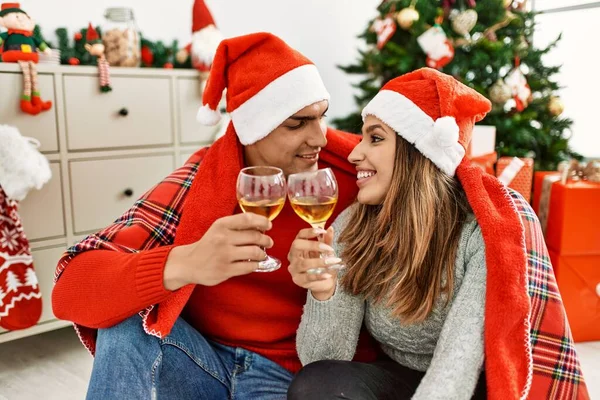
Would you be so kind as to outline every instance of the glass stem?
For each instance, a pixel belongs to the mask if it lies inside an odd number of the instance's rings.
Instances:
[[[310,270],[309,273],[324,273],[332,269],[339,270],[345,267],[342,262],[341,264],[332,265],[325,268],[318,268],[314,270]],[[319,253],[321,259],[325,259],[335,255],[333,253],[323,252],[323,251]],[[314,229],[319,228],[325,230],[325,222],[318,224],[311,224]],[[324,243],[324,234],[319,234],[317,237],[318,242]]]
[[[325,230],[325,222],[321,222],[323,223],[313,224],[312,223],[312,227],[315,229],[321,229]],[[324,243],[324,234],[318,234],[317,238],[318,242],[323,243]],[[320,258],[326,258],[330,256],[330,254],[324,252],[320,252]]]

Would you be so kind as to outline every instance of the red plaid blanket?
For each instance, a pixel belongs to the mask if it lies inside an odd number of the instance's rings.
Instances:
[[[511,194],[522,220],[525,232],[528,266],[528,291],[531,303],[530,328],[530,343],[532,351],[533,365],[533,373],[529,399],[590,399],[584,380],[554,273],[538,219],[530,205],[519,193],[511,190]]]

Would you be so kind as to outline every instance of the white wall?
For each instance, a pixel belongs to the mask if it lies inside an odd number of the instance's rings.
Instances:
[[[329,117],[343,116],[355,109],[352,95],[351,78],[335,66],[351,63],[358,55],[357,49],[363,42],[355,37],[365,29],[368,21],[376,15],[376,8],[382,0],[206,0],[217,25],[227,37],[258,31],[269,31],[279,36],[314,62],[317,66],[332,96]],[[21,5],[42,27],[44,35],[52,37],[56,28],[67,27],[71,33],[85,26],[90,20],[94,25],[103,23],[103,12],[107,7],[124,6],[133,8],[139,28],[144,35],[153,40],[162,40],[168,43],[177,38],[183,46],[190,39],[192,0],[177,0],[156,2],[147,0],[95,0],[91,1],[59,0],[22,0]]]
[[[541,47],[545,46],[556,38],[562,31],[562,38],[557,47],[543,59],[550,65],[562,65],[561,71],[555,78],[563,88],[559,93],[565,106],[564,116],[574,119],[570,144],[574,150],[588,157],[600,158],[600,137],[597,118],[598,114],[598,95],[600,91],[600,80],[597,76],[596,69],[600,62],[600,56],[596,50],[600,38],[600,34],[596,28],[600,15],[600,7],[590,9],[544,14],[538,16],[536,21],[539,25],[534,36],[534,45]],[[586,3],[586,0],[568,2],[564,6],[582,3]],[[551,0],[537,0],[542,5],[550,5]],[[552,5],[557,5],[555,0]]]

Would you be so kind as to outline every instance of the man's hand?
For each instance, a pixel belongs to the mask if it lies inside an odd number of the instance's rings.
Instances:
[[[176,290],[188,284],[198,284],[208,286],[213,286],[221,283],[232,277],[249,274],[258,268],[258,263],[266,258],[265,252],[261,247],[270,249],[273,245],[273,240],[268,236],[262,233],[271,229],[272,225],[267,218],[251,213],[245,213],[222,218],[215,221],[201,239],[194,243],[173,248],[170,253],[164,269],[164,285],[167,290]]]
[[[290,264],[288,268],[293,280],[299,286],[311,290],[312,294],[317,300],[324,301],[330,298],[334,294],[337,281],[337,270],[331,269],[321,275],[307,272],[312,269],[323,269],[340,263],[342,259],[336,258],[333,254],[334,249],[331,246],[333,239],[333,228],[331,227],[326,231],[315,229],[305,229],[300,231],[292,244],[288,257]],[[324,233],[324,243],[313,240]],[[326,253],[331,255],[326,258],[320,258],[320,253]]]

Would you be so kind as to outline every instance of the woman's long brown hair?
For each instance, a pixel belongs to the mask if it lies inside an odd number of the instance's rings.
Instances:
[[[379,303],[385,300],[385,305],[393,309],[393,313],[407,323],[423,321],[427,317],[442,294],[446,295],[446,304],[452,297],[455,258],[461,231],[470,208],[458,180],[445,174],[415,148],[401,137],[397,136],[395,165],[391,185],[382,205],[375,206],[358,204],[349,219],[349,223],[341,234],[340,241],[343,248],[342,257],[349,268],[340,282],[348,291]]]

